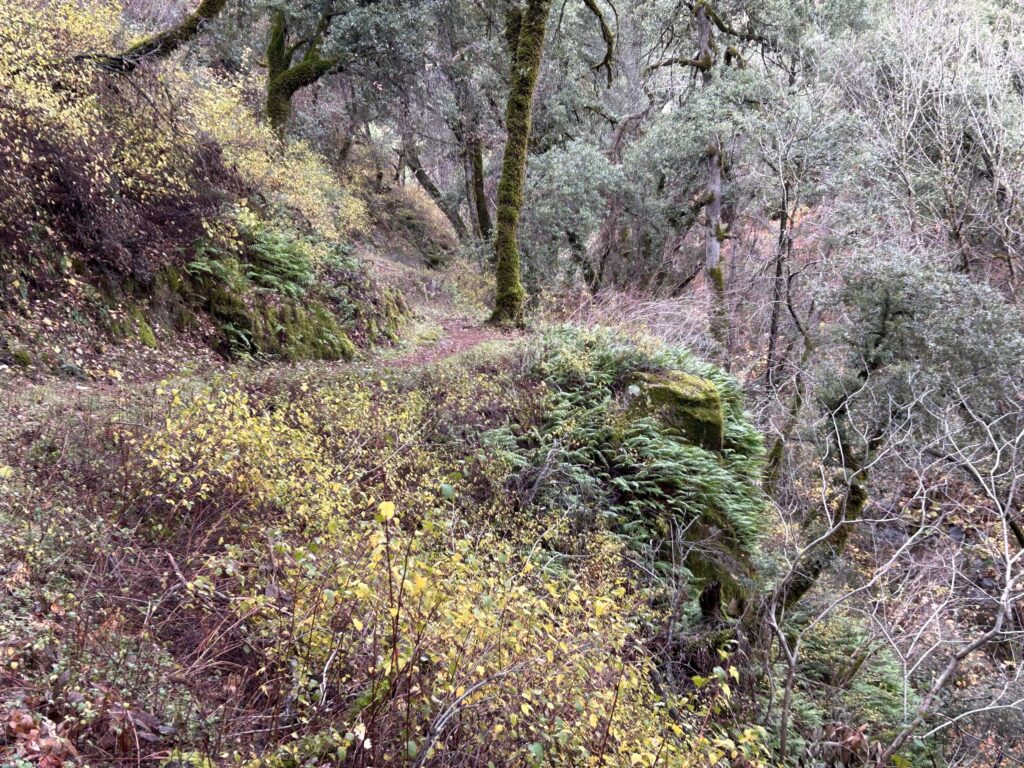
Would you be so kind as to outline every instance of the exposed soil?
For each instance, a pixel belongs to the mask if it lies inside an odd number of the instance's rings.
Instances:
[[[385,367],[403,369],[432,364],[444,359],[466,352],[485,343],[495,341],[509,341],[523,338],[524,333],[516,331],[508,331],[484,325],[465,317],[459,317],[441,322],[443,334],[436,343],[419,346],[406,355],[387,361]]]

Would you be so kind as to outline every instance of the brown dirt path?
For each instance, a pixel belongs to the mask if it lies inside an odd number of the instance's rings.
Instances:
[[[396,358],[380,360],[381,367],[403,369],[432,364],[470,350],[488,342],[497,341],[512,341],[524,338],[524,332],[504,330],[484,325],[467,317],[455,317],[441,322],[443,334],[436,343],[419,346],[407,354]]]

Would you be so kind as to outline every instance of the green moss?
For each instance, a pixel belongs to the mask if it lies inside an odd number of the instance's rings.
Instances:
[[[12,349],[11,356],[14,364],[20,367],[27,367],[31,365],[32,361],[32,356],[28,349],[23,347],[21,348]]]
[[[195,37],[203,27],[217,17],[226,5],[226,0],[203,0],[195,11],[184,19],[178,26],[139,41],[119,56],[120,62],[115,61],[110,64],[119,64],[121,68],[132,70],[139,61],[146,59],[158,59],[167,57],[181,46]]]
[[[158,289],[163,288],[186,299],[188,294],[188,283],[185,276],[176,267],[169,265],[161,270],[157,275],[155,279],[155,285]]]
[[[724,417],[720,395],[714,383],[707,379],[679,371],[669,371],[657,373],[641,373],[634,378],[630,390],[635,393],[631,399],[627,415],[632,419],[653,417],[663,424],[667,431],[677,433],[695,445],[711,450],[719,451],[723,448],[724,432]]]
[[[371,322],[371,329],[370,338],[374,341],[382,338],[393,342],[398,339],[400,331],[408,316],[408,307],[401,293],[395,289],[385,288],[382,292],[377,319]]]
[[[128,314],[134,322],[136,332],[141,343],[145,346],[152,349],[157,347],[157,340],[155,334],[144,313],[140,307],[136,305],[130,305],[128,309]]]
[[[268,68],[266,99],[266,114],[271,125],[282,138],[291,114],[291,100],[296,92],[310,85],[337,68],[341,57],[324,58],[319,53],[322,31],[312,40],[301,58],[293,63],[294,49],[289,49],[287,17],[283,11],[276,11],[272,17],[270,35],[266,52]]]
[[[649,555],[656,571],[700,585],[718,580],[727,599],[744,600],[755,586],[753,564],[766,526],[764,497],[760,487],[764,442],[743,411],[742,393],[733,378],[680,350],[598,329],[563,328],[550,331],[544,338],[534,372],[549,393],[537,425],[518,434],[500,429],[490,433],[497,451],[523,472],[522,483],[531,489],[531,505],[541,512],[571,509],[581,525],[604,523],[634,548]],[[677,547],[679,534],[701,546]]]
[[[355,347],[338,323],[337,319],[324,307],[314,304],[307,307],[296,304],[286,304],[281,307],[279,315],[278,337],[282,357],[291,360],[313,359],[336,360],[347,360],[352,358],[356,351]]]
[[[520,257],[516,233],[523,205],[529,142],[532,126],[532,103],[542,61],[546,26],[553,0],[529,0],[519,22],[515,27],[515,46],[509,31],[509,41],[512,52],[511,72],[512,80],[506,111],[506,125],[508,134],[497,193],[497,226],[495,240],[496,274],[496,297],[491,322],[501,325],[521,325],[525,293],[521,279]]]

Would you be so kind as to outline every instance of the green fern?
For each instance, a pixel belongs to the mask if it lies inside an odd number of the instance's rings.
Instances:
[[[245,253],[246,263],[245,275],[251,282],[260,287],[290,298],[301,298],[315,281],[315,271],[308,243],[287,229],[274,228],[262,223],[246,229],[243,233],[248,241]]]
[[[547,385],[548,395],[542,424],[516,438],[508,429],[494,430],[486,439],[517,470],[519,489],[530,489],[526,501],[541,510],[570,511],[581,524],[603,524],[624,536],[637,549],[651,554],[667,570],[671,554],[663,551],[671,527],[688,529],[691,538],[700,538],[705,561],[701,566],[729,582],[732,574],[746,570],[766,526],[765,503],[760,487],[764,451],[762,438],[743,412],[742,392],[734,379],[715,367],[699,361],[684,350],[664,346],[648,339],[633,339],[606,329],[584,330],[564,326],[544,335],[529,364],[532,375]],[[636,372],[682,371],[711,380],[720,392],[725,420],[724,450],[712,452],[669,433],[652,419],[627,420],[621,401]]]

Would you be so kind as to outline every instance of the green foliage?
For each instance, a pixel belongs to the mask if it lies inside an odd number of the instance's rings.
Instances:
[[[584,331],[567,327],[554,330],[545,335],[531,373],[548,388],[540,424],[516,437],[507,428],[494,431],[487,439],[521,471],[518,486],[528,502],[545,511],[571,510],[579,527],[602,524],[624,536],[634,548],[651,553],[669,570],[675,553],[670,542],[680,534],[687,540],[705,540],[704,555],[690,557],[688,568],[737,588],[765,527],[764,504],[759,485],[763,456],[762,440],[743,412],[740,392],[735,380],[713,367],[699,362],[686,352],[644,340],[636,341],[607,330]],[[657,418],[630,415],[628,401],[638,387],[631,383],[638,372],[681,371],[711,382],[720,394],[724,424],[723,450],[715,451],[693,443]]]
[[[502,464],[474,456],[481,448],[465,425],[528,398],[531,388],[517,390],[512,371],[495,371],[492,357],[471,367],[449,366],[422,380],[391,377],[378,383],[357,375],[327,382],[301,378],[265,384],[254,392],[228,378],[193,393],[156,388],[161,414],[153,431],[122,433],[116,446],[130,490],[116,513],[115,533],[140,543],[123,554],[142,575],[174,558],[174,604],[149,608],[146,639],[173,641],[176,627],[225,623],[233,630],[210,635],[210,654],[240,653],[234,688],[260,692],[250,704],[262,714],[285,710],[294,714],[273,734],[253,740],[243,718],[199,721],[178,736],[169,764],[202,765],[210,740],[233,745],[218,755],[217,765],[292,766],[366,758],[381,764],[425,756],[444,764],[470,750],[497,765],[525,763],[539,755],[556,765],[580,765],[595,760],[616,766],[715,764],[728,757],[761,762],[763,730],[723,724],[732,694],[726,685],[710,685],[699,698],[659,691],[651,681],[655,658],[641,634],[653,615],[645,589],[631,586],[623,541],[603,530],[578,533],[588,555],[562,569],[544,568],[534,545],[551,521],[516,516],[499,484],[473,474],[490,473],[497,482]],[[144,575],[127,596],[105,591],[96,610],[167,590]],[[177,681],[192,649],[161,665],[163,676]],[[193,546],[189,532],[199,519],[217,539]],[[445,713],[459,714],[460,728],[442,728]],[[106,557],[110,541],[98,544],[98,556]]]
[[[380,287],[371,280],[349,245],[330,242],[311,236],[301,237],[284,227],[266,222],[244,209],[236,217],[241,240],[231,249],[204,243],[197,250],[196,258],[186,266],[191,285],[179,289],[199,300],[218,323],[222,334],[222,348],[229,356],[241,358],[266,357],[292,360],[325,359],[329,360],[350,359],[355,355],[354,337],[371,344],[394,339],[409,310],[398,290]]]
[[[157,344],[156,336],[143,311],[138,305],[132,304],[129,308],[128,312],[134,323],[139,340],[143,345],[149,348],[156,348]]]
[[[849,611],[836,610],[807,630],[809,611],[803,611],[789,618],[788,631],[801,633],[801,653],[798,672],[799,683],[795,692],[799,699],[796,705],[798,730],[807,730],[823,721],[834,720],[850,723],[867,723],[872,725],[871,738],[893,738],[898,728],[917,707],[919,698],[913,688],[908,688],[903,671],[889,646],[871,637],[864,619]]]
[[[996,392],[1007,374],[1019,371],[1024,361],[1024,322],[1018,309],[1006,301],[996,290],[924,258],[901,252],[859,258],[857,268],[849,271],[842,287],[828,298],[841,303],[848,313],[847,322],[837,329],[840,341],[849,351],[854,370],[864,361],[888,373],[871,386],[898,387],[905,392],[912,386],[907,376],[922,377],[944,397],[955,396],[957,392]]]
[[[1024,366],[1024,322],[1018,309],[1007,302],[997,291],[968,277],[905,253],[862,258],[838,290],[826,293],[826,300],[844,309],[845,317],[833,327],[835,346],[843,356],[821,366],[817,373],[820,399],[828,405],[846,397],[858,433],[886,435],[894,428],[911,428],[918,439],[927,440],[960,420],[959,409],[964,403],[976,414],[989,418],[1005,412],[1005,403],[1016,400],[1017,377]]]
[[[582,139],[554,147],[542,155],[529,158],[526,195],[533,203],[524,212],[520,235],[531,255],[530,269],[549,275],[555,273],[557,255],[562,248],[580,248],[599,227],[610,195],[620,191],[623,181],[621,169],[611,163],[598,147]]]
[[[258,221],[241,231],[247,240],[245,276],[255,285],[293,299],[301,298],[315,280],[313,261],[308,244],[287,229],[271,226]]]
[[[11,355],[14,363],[20,367],[28,367],[32,362],[32,356],[28,349],[23,347],[12,349]]]

